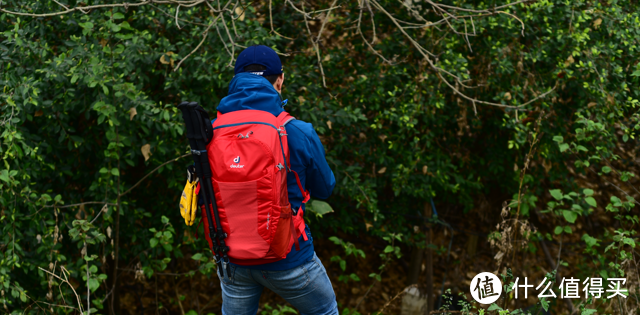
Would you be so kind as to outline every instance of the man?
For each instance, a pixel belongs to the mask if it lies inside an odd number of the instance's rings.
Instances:
[[[338,314],[336,297],[325,269],[315,253],[309,227],[305,226],[305,234],[298,239],[299,250],[293,248],[285,259],[270,263],[248,266],[232,265],[229,280],[224,279],[218,271],[223,293],[222,314],[227,315],[253,315],[257,313],[259,300],[264,287],[269,288],[294,306],[303,315],[313,315]],[[285,110],[280,94],[284,83],[284,75],[281,62],[275,51],[268,47],[260,45],[249,47],[239,54],[235,67],[235,75],[229,85],[229,94],[218,104],[217,111],[223,114],[235,111],[249,109],[266,111],[276,116]],[[326,160],[323,145],[311,124],[298,120],[292,120],[286,125],[291,167],[298,175],[303,186],[316,198],[325,199],[330,196],[335,185],[335,178]],[[295,176],[292,172],[287,174],[288,196],[292,209],[304,208],[302,193],[297,185]]]

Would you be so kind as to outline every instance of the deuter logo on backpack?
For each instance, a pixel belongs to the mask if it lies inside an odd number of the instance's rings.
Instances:
[[[240,156],[237,156],[237,157],[233,159],[233,163],[237,163],[236,164],[232,164],[231,163],[230,168],[242,168],[245,166],[243,165],[239,165],[240,161]]]

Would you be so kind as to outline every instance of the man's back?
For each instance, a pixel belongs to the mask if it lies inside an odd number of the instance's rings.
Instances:
[[[329,197],[335,185],[335,178],[333,173],[326,162],[324,148],[312,124],[295,119],[285,125],[289,150],[291,167],[298,175],[303,188],[309,191],[314,198],[325,199]],[[270,83],[260,76],[248,73],[242,73],[235,76],[229,87],[229,95],[222,99],[216,110],[223,114],[242,110],[262,110],[278,116],[283,110],[280,96]],[[243,266],[246,268],[264,270],[285,270],[296,267],[313,257],[314,250],[310,229],[305,225],[305,233],[299,238],[300,250],[292,249],[285,259],[279,261],[247,266]],[[287,175],[288,194],[292,209],[298,210],[301,206],[304,212],[303,196],[298,186],[294,173],[290,171]]]
[[[239,264],[232,265],[229,277],[219,277],[223,294],[222,315],[255,315],[263,288],[267,287],[297,308],[301,315],[338,315],[336,297],[330,280],[322,263],[315,253],[309,227],[304,223],[304,230],[298,240],[301,249],[296,250],[294,246],[285,259],[273,262],[248,266]],[[217,109],[221,114],[248,109],[265,111],[277,116],[284,111],[280,94],[284,79],[283,67],[275,51],[265,46],[251,46],[239,54],[235,66],[235,75],[229,86],[229,94],[219,104]],[[290,159],[290,167],[298,174],[303,191],[308,189],[312,196],[322,199],[329,197],[336,183],[334,175],[327,163],[323,146],[312,125],[298,120],[292,120],[285,123]],[[293,172],[287,172],[288,198],[293,210],[304,210],[303,195]]]

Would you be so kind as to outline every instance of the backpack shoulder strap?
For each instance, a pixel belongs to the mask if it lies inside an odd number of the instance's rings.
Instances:
[[[297,119],[296,118],[290,115],[288,112],[284,111],[278,115],[277,118],[279,126],[278,127],[282,126],[286,126],[286,124],[293,120]]]
[[[277,116],[279,128],[285,129],[286,124],[296,119],[288,113],[289,112],[284,111]],[[292,172],[295,176],[297,184],[302,194],[303,198],[302,203],[306,203],[310,198],[310,193],[302,187],[301,182],[297,173],[294,170],[290,169],[286,171]],[[287,164],[290,165],[289,158],[287,154]],[[297,210],[293,209],[294,215],[297,215]],[[287,135],[285,130],[284,134],[281,133],[281,135]]]

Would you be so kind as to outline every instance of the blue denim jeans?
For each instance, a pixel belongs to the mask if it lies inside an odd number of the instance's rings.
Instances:
[[[283,298],[299,311],[301,315],[339,315],[335,294],[325,269],[315,252],[313,258],[299,266],[289,270],[279,271],[267,271],[243,268],[239,266],[231,265],[231,276],[227,281],[222,278],[218,270],[218,275],[221,283],[223,304],[222,305],[222,315],[257,315],[260,297],[265,286]]]

